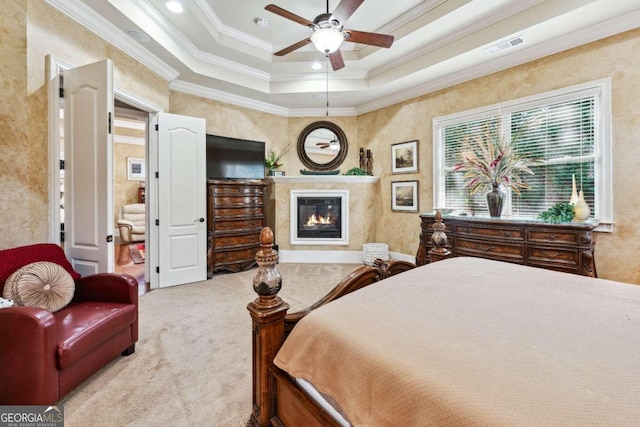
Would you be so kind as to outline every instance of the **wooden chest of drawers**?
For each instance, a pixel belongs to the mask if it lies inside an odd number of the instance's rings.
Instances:
[[[559,224],[553,224],[532,220],[501,219],[447,215],[443,219],[449,249],[453,256],[470,256],[486,258],[533,266],[588,276],[597,277],[594,255],[595,240],[592,232],[598,224],[594,221]],[[432,247],[431,236],[433,232],[432,228],[435,218],[433,214],[421,214],[420,244],[416,257],[416,263],[420,266],[429,262],[428,252]]]
[[[265,191],[266,185],[261,181],[233,181],[212,180],[208,182],[207,216],[208,240],[208,278],[212,278],[214,271],[225,270],[236,272],[249,268],[255,264],[255,256],[260,247],[260,234],[265,224]]]

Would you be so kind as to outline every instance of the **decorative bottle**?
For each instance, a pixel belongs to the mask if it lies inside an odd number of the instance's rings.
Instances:
[[[579,197],[577,192],[575,179],[575,175],[572,175],[572,194],[569,203],[575,206],[578,201]]]

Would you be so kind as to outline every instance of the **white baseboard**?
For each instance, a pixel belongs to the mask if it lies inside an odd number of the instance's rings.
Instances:
[[[362,251],[339,251],[287,250],[281,250],[279,253],[279,262],[284,263],[321,263],[344,264],[358,264],[362,263]],[[390,259],[406,261],[415,263],[415,256],[394,252],[389,252]]]

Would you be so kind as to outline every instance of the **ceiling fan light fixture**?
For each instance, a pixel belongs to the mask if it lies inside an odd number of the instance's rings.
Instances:
[[[310,38],[317,50],[326,54],[332,53],[338,50],[345,38],[342,32],[334,28],[317,28]]]

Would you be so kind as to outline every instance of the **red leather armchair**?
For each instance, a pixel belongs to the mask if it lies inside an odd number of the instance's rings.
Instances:
[[[0,286],[17,269],[33,262],[42,261],[55,262],[67,270],[75,280],[75,292],[71,303],[54,313],[35,307],[13,307],[0,309],[0,405],[53,405],[67,393],[119,354],[128,355],[133,354],[138,336],[138,285],[133,276],[103,273],[82,277],[73,270],[61,247],[53,244],[37,244],[0,251]]]

